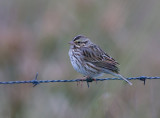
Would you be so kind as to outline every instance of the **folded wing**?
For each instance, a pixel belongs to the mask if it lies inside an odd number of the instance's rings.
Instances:
[[[82,47],[82,53],[83,57],[82,57],[85,61],[94,65],[99,68],[104,69],[108,69],[110,71],[117,73],[119,73],[119,70],[117,66],[115,66],[119,63],[116,61],[106,53],[99,47],[95,45],[93,45],[89,47]]]

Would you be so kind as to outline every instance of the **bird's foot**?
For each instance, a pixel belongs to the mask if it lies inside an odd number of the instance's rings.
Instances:
[[[86,80],[88,88],[89,88],[89,82],[96,81],[96,85],[97,83],[97,79],[90,77],[86,77]]]
[[[88,89],[89,87],[89,82],[95,81],[97,85],[97,79],[86,76],[84,76],[84,77],[80,79],[81,80],[77,82],[77,87],[80,83],[81,87],[84,85],[82,84],[84,80],[85,81],[87,82]]]
[[[81,88],[83,85],[83,81],[87,81],[86,80],[87,77],[85,75],[84,77],[79,79],[81,81],[77,81],[77,87],[80,83]]]

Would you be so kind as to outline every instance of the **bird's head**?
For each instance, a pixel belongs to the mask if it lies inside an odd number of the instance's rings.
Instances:
[[[79,36],[74,37],[72,41],[69,42],[70,45],[74,47],[79,47],[77,48],[82,47],[86,47],[92,45],[90,44],[94,44],[90,41],[90,39],[85,36],[81,35],[77,35]]]

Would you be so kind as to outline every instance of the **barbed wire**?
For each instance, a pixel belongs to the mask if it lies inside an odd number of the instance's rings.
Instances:
[[[38,78],[38,71],[34,79],[33,80],[23,81],[3,81],[5,82],[0,81],[0,84],[26,84],[31,83],[33,84],[33,88],[34,87],[39,84],[41,83],[45,83],[58,82],[75,82],[86,81],[89,88],[89,82],[98,81],[113,80],[124,80],[120,78],[110,78],[96,79],[91,78],[83,79],[79,79],[65,80],[37,80]],[[142,76],[138,77],[131,77],[126,79],[131,80],[140,80],[144,82],[144,86],[146,81],[148,79],[160,79],[160,77],[157,76],[153,77]]]

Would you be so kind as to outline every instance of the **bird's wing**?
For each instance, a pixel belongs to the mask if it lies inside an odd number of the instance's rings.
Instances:
[[[90,63],[96,66],[97,67],[101,68],[102,69],[107,69],[113,72],[118,73],[119,70],[117,66],[115,66],[119,63],[116,61],[106,53],[99,47],[95,45],[93,45],[89,47],[83,47],[82,49],[82,53],[83,57],[82,57],[85,61]]]

